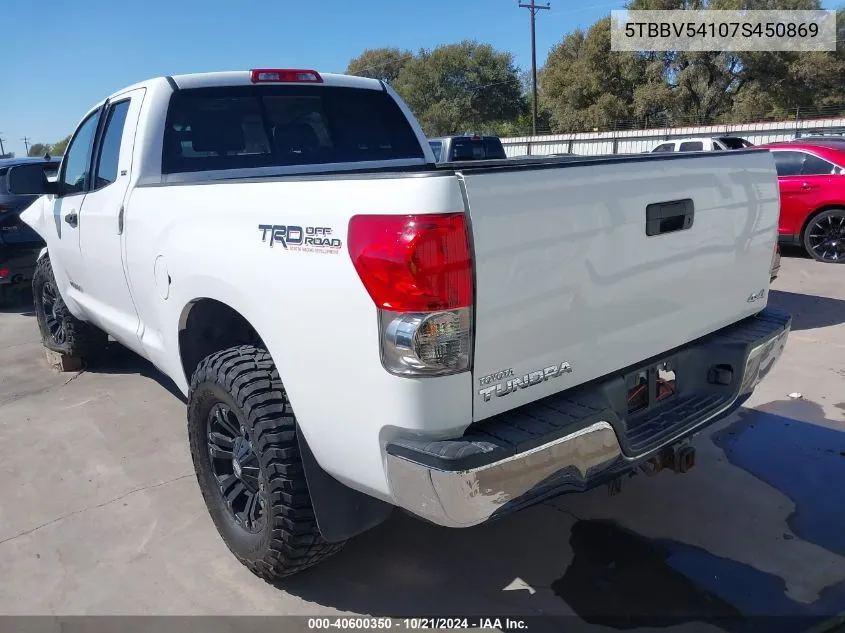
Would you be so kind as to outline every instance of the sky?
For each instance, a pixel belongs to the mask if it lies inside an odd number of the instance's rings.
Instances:
[[[416,50],[471,39],[488,42],[498,49],[511,51],[519,68],[531,69],[529,10],[518,8],[519,0],[178,0],[61,0],[57,2],[30,0],[0,0],[0,134],[6,151],[25,156],[23,136],[34,142],[53,143],[70,134],[88,109],[108,95],[135,82],[162,75],[269,67],[301,67],[326,72],[344,72],[348,62],[366,48],[395,47]],[[551,0],[551,10],[538,12],[536,31],[538,68],[552,47],[576,27],[586,28],[614,9],[622,8],[623,0]]]

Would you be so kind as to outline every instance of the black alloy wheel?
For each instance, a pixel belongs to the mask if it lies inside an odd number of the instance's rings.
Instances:
[[[238,525],[251,534],[258,534],[264,529],[266,497],[258,458],[254,450],[246,428],[239,421],[237,416],[227,404],[220,402],[213,406],[209,412],[207,423],[207,449],[212,472],[227,508]]]
[[[299,450],[297,421],[274,363],[267,350],[249,345],[239,345],[208,355],[194,370],[190,384],[187,415],[189,444],[199,486],[210,515],[224,542],[237,559],[258,576],[272,582],[302,571],[341,551],[343,542],[328,543],[319,531]]]
[[[807,252],[818,261],[828,263],[845,263],[845,209],[832,209],[821,213],[812,218],[805,230],[804,242]]]
[[[52,281],[45,281],[41,288],[41,299],[44,321],[49,336],[52,343],[57,346],[62,346],[66,344],[67,340],[67,332],[65,326],[65,321],[62,317],[61,310],[61,303],[57,289]]]

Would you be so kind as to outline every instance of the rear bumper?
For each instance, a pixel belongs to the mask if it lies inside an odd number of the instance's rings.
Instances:
[[[684,440],[729,414],[744,402],[781,355],[792,323],[789,315],[768,309],[760,314],[650,361],[644,367],[670,357],[677,370],[677,395],[643,412],[628,415],[625,372],[563,393],[470,426],[462,438],[433,441],[417,438],[398,439],[386,445],[386,467],[395,504],[438,525],[467,528],[564,492],[584,490],[620,476],[661,451]]]

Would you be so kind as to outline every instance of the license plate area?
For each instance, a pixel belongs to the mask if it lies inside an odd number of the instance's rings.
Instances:
[[[678,385],[677,364],[674,358],[668,358],[629,373],[625,377],[627,396],[627,411],[629,416],[639,415],[648,412],[670,400],[674,399],[678,391]]]

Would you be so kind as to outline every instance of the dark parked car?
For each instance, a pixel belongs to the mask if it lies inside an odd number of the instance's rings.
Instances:
[[[433,138],[429,139],[429,144],[438,163],[478,160],[507,159],[506,153],[500,139],[495,136],[466,135],[464,136],[453,136]]]
[[[8,193],[6,179],[7,173],[10,167],[33,163],[42,163],[48,180],[54,178],[58,171],[60,160],[46,156],[42,158],[16,158],[0,160],[0,303],[4,298],[10,285],[30,281],[38,252],[44,247],[44,242],[31,228],[20,220],[20,213],[36,200],[38,196],[24,195],[12,195]]]

